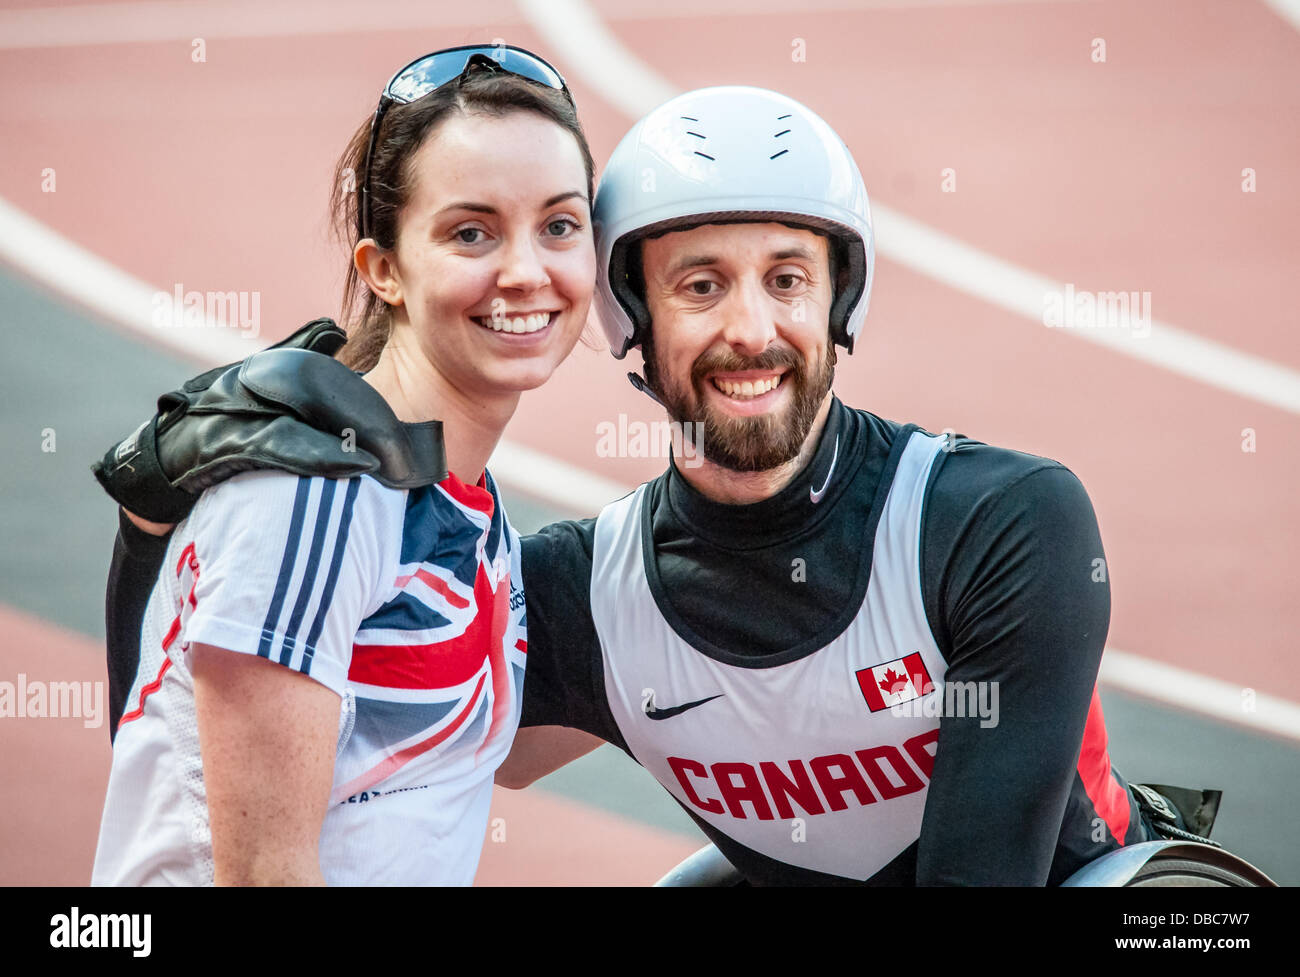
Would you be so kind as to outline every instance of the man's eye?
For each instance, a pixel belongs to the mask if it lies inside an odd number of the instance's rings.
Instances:
[[[799,276],[792,274],[784,274],[775,277],[773,280],[779,290],[789,290],[795,287],[799,281]]]
[[[690,283],[687,287],[694,294],[704,296],[711,294],[715,283],[709,280],[698,280]]]

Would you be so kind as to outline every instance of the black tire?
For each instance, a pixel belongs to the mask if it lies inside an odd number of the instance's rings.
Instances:
[[[1258,887],[1258,883],[1228,869],[1179,857],[1161,858],[1153,857],[1124,887]]]

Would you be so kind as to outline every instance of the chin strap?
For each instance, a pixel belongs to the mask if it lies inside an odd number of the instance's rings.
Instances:
[[[635,372],[629,372],[627,376],[632,385],[639,391],[645,394],[662,407],[666,408],[662,400],[653,391],[644,377]]]

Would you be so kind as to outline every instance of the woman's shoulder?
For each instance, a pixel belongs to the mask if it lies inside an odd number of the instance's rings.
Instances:
[[[368,475],[339,479],[300,475],[276,470],[259,470],[241,473],[205,491],[187,521],[190,531],[220,538],[239,537],[244,540],[258,540],[272,546],[290,536],[333,535],[354,531],[358,525],[381,536],[400,531],[407,491],[389,488]]]
[[[402,504],[407,490],[389,488],[367,474],[335,479],[321,476],[301,475],[275,469],[260,469],[240,473],[206,490],[200,500],[199,506],[220,507],[237,503],[246,505],[257,502],[273,503],[287,499],[293,500],[317,493],[351,495],[360,502],[363,498],[367,505]]]

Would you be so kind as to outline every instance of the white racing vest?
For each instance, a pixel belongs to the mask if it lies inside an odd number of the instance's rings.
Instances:
[[[936,745],[946,664],[934,642],[923,606],[919,557],[921,515],[928,475],[944,440],[916,430],[904,446],[875,532],[870,578],[861,609],[846,629],[827,645],[793,662],[765,667],[737,667],[704,655],[677,634],[662,614],[646,578],[643,547],[645,486],[602,510],[595,528],[590,607],[602,648],[605,688],[611,712],[633,756],[687,809],[739,843],[776,860],[810,870],[864,881],[882,869],[918,839]]]

